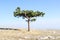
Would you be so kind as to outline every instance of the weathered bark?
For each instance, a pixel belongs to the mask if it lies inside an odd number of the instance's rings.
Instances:
[[[28,31],[30,31],[30,18],[27,16],[26,16],[26,12],[25,14],[26,18],[29,20],[27,20],[28,24]]]
[[[28,19],[28,31],[30,31],[30,19]]]

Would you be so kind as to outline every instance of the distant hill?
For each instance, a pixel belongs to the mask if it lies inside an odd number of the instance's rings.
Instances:
[[[9,28],[0,28],[0,30],[17,30],[19,29]]]

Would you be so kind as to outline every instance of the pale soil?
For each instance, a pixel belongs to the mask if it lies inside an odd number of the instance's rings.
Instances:
[[[59,30],[32,30],[29,32],[27,30],[24,29],[18,29],[18,30],[0,30],[0,40],[40,40],[40,38],[39,37],[42,37],[43,36],[43,37],[46,37],[46,36],[53,36],[56,37],[59,36],[60,37],[60,31]],[[60,38],[59,39],[60,40]],[[37,39],[38,38],[38,39]]]
[[[19,30],[0,30],[0,40],[19,40],[27,38],[26,36],[37,35],[41,34],[40,33],[40,31],[38,34],[38,31],[34,32],[36,31],[31,31],[29,32],[26,30],[25,29],[21,30],[17,29]]]

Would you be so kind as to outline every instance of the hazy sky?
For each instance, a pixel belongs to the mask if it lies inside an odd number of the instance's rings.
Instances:
[[[32,10],[37,10],[41,11],[45,13],[45,16],[43,17],[35,18],[38,19],[34,22],[32,22],[30,23],[31,29],[60,29],[60,0],[0,0],[0,27],[8,27],[12,28],[10,27],[15,28],[27,28],[27,23],[24,19],[20,18],[17,18],[13,16],[13,12],[15,11],[16,7],[20,7],[23,11],[24,9],[27,10],[25,9]]]

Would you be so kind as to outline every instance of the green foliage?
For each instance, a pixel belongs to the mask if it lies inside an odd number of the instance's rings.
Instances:
[[[31,18],[31,21],[35,21],[37,20],[33,18],[32,20]]]
[[[21,10],[18,6],[15,12],[14,11],[14,16],[17,17],[22,17],[23,19],[26,18],[28,19],[29,17],[29,19],[35,17],[43,17],[45,13],[39,11],[27,10]],[[35,21],[35,19],[30,20],[33,21]]]

